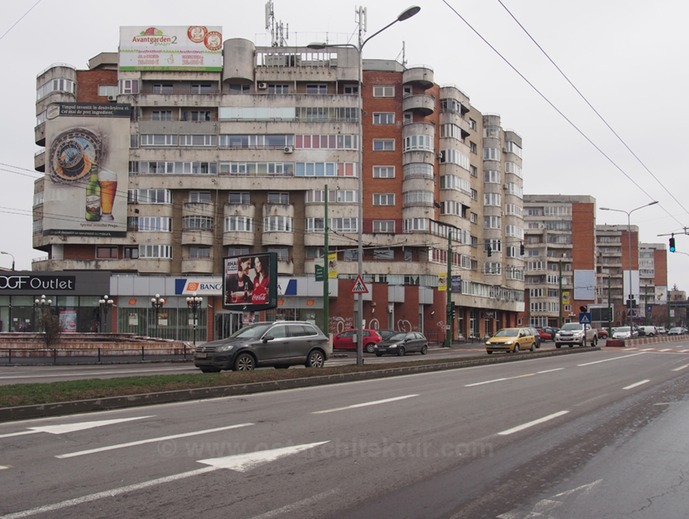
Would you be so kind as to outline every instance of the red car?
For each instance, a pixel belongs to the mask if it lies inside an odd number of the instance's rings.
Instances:
[[[536,328],[540,336],[542,341],[553,340],[553,338],[552,334],[546,331],[542,328]]]
[[[337,334],[333,338],[333,349],[350,350],[356,350],[357,343],[355,339],[357,333],[357,329],[350,329]],[[368,353],[374,353],[374,349],[376,344],[383,340],[380,334],[376,330],[370,329],[363,329],[363,337],[362,342],[364,351]]]

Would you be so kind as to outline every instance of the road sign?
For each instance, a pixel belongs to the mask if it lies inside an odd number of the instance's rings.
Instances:
[[[356,277],[356,279],[351,291],[354,294],[367,294],[369,291],[360,275]]]
[[[580,313],[579,316],[579,323],[582,324],[591,324],[591,314],[592,313],[589,312],[585,313]]]

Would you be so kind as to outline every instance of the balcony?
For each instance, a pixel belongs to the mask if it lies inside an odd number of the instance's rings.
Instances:
[[[410,84],[417,85],[424,90],[425,90],[433,86],[434,74],[434,70],[428,67],[419,66],[407,69],[403,72],[403,83],[406,85]]]
[[[197,245],[212,246],[214,243],[214,234],[212,230],[183,230],[181,238],[181,245]]]
[[[436,101],[434,96],[422,94],[424,95],[410,95],[403,98],[403,111],[412,111],[423,116],[431,115],[435,111]]]
[[[34,156],[34,167],[36,171],[45,172],[45,165],[46,155],[45,150],[41,150],[36,152]]]
[[[213,258],[183,258],[181,268],[183,274],[213,274],[214,262]]]

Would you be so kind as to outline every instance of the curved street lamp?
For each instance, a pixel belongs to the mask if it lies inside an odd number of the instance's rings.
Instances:
[[[307,48],[317,50],[332,48],[353,48],[357,50],[358,56],[358,141],[358,186],[359,194],[358,207],[357,254],[358,258],[357,269],[358,279],[363,279],[363,147],[363,48],[367,42],[396,23],[404,21],[417,14],[422,9],[418,6],[411,6],[398,15],[397,18],[365,39],[363,37],[365,29],[363,25],[361,11],[358,23],[358,45],[350,44],[330,44],[323,42],[310,43]],[[356,313],[357,345],[357,365],[363,365],[363,294],[358,292],[357,297]]]
[[[15,258],[13,254],[5,251],[0,251],[0,255],[7,255],[11,257],[12,258],[11,271],[15,271]]]
[[[631,214],[636,211],[652,205],[658,204],[658,201],[653,201],[628,211],[620,209],[601,207],[600,210],[625,213],[627,215],[628,247],[629,285],[628,304],[627,302],[628,310],[628,324],[630,328],[630,335],[633,330],[632,301],[633,297],[632,278],[632,258],[631,235]],[[637,248],[638,246],[638,239],[637,241]]]

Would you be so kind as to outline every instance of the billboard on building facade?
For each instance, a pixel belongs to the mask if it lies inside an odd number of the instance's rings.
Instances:
[[[227,257],[223,259],[223,308],[239,311],[256,311],[272,309],[277,307],[278,288],[277,275],[277,253],[260,253],[257,254]]]
[[[126,235],[129,144],[129,131],[131,106],[127,105],[83,103],[57,103],[49,106],[45,125],[46,147],[46,170],[43,198],[43,235],[102,236],[121,237]]]
[[[208,26],[130,26],[120,28],[119,61],[119,71],[133,70],[156,71],[165,70],[192,70],[217,72],[222,70],[222,32],[220,27]]]

